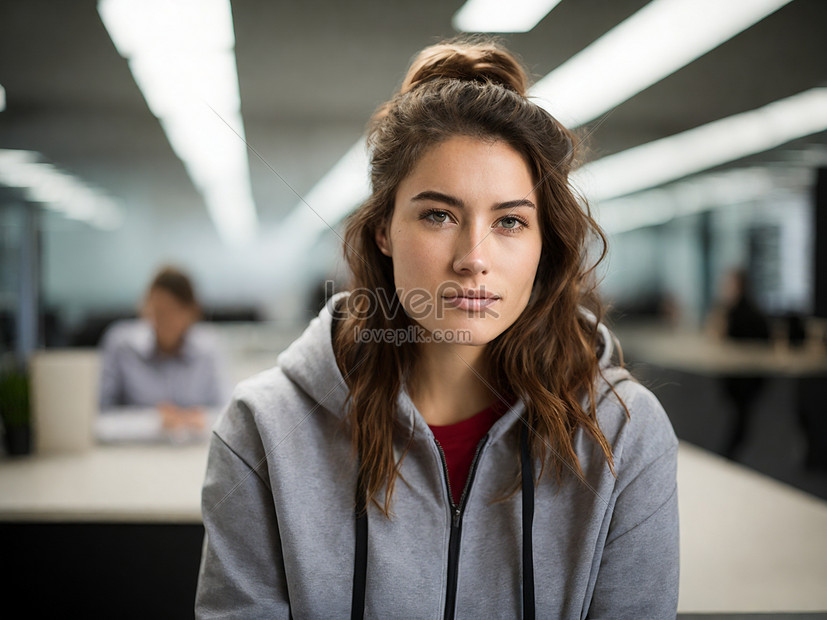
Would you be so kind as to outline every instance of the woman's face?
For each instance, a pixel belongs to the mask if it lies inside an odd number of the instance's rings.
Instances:
[[[381,251],[392,259],[396,290],[406,312],[429,333],[433,341],[480,345],[487,344],[513,324],[527,305],[541,254],[542,244],[532,175],[524,158],[505,142],[455,136],[428,150],[397,189],[392,219],[387,227],[377,231],[376,240]]]
[[[152,288],[147,295],[143,309],[143,316],[152,326],[155,332],[158,346],[165,353],[175,353],[178,349],[188,328],[197,320],[197,314],[195,308],[185,305],[167,290],[160,288]]]

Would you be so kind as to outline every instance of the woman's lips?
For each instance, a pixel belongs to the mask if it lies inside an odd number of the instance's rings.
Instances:
[[[494,296],[477,297],[461,296],[444,296],[443,298],[448,306],[468,311],[482,311],[497,302],[501,298]]]

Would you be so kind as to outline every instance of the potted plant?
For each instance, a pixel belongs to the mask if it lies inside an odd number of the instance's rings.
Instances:
[[[29,379],[26,372],[15,368],[0,369],[0,419],[3,427],[6,452],[10,455],[23,455],[31,452],[31,414],[29,394]]]

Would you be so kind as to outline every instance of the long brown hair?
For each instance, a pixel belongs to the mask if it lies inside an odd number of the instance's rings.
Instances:
[[[583,476],[573,445],[574,430],[582,428],[595,439],[613,468],[611,449],[597,424],[595,380],[599,372],[599,323],[603,310],[593,285],[594,268],[606,254],[606,239],[567,181],[574,164],[575,136],[526,96],[527,76],[519,61],[495,40],[454,40],[426,48],[415,58],[398,93],[374,114],[368,131],[372,194],[347,220],[344,249],[355,290],[377,293],[350,295],[334,338],[335,356],[349,387],[348,417],[354,446],[360,456],[360,473],[368,496],[388,514],[400,463],[394,456],[393,442],[398,436],[396,406],[398,393],[417,358],[415,345],[359,342],[355,335],[361,329],[404,329],[413,324],[396,299],[391,259],[378,250],[374,233],[391,220],[396,189],[427,150],[455,135],[502,140],[524,156],[535,179],[543,250],[528,305],[514,324],[488,345],[493,390],[505,400],[520,399],[525,403],[524,421],[532,454],[542,462],[541,477],[548,462],[559,479],[565,469]],[[588,261],[589,245],[595,239],[599,252],[596,261]],[[384,486],[384,502],[375,499]]]

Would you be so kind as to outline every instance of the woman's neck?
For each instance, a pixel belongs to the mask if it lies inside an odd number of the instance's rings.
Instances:
[[[479,347],[439,344],[421,345],[417,362],[408,385],[409,392],[412,400],[429,425],[448,425],[464,420],[489,406],[496,400],[496,396],[489,387],[486,347]]]
[[[156,350],[162,357],[174,357],[180,354],[184,345],[185,335],[182,336],[172,343],[167,342],[163,344],[156,336]]]

